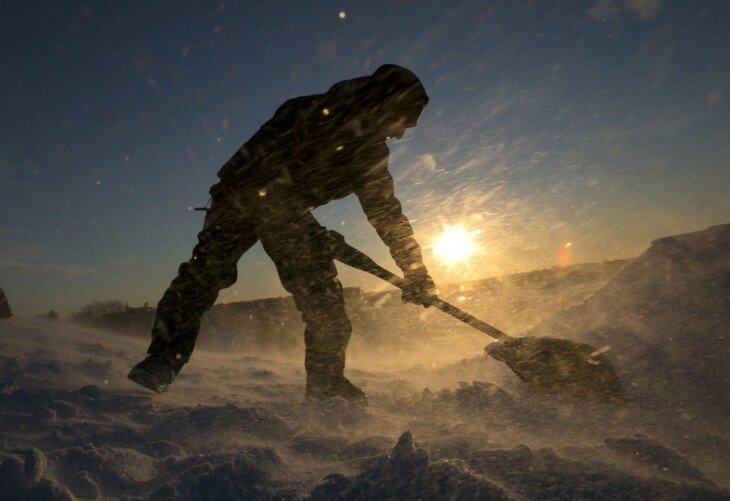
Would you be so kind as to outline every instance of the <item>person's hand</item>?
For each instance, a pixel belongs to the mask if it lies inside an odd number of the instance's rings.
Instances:
[[[427,307],[437,298],[436,294],[434,281],[424,269],[418,271],[407,273],[404,278],[404,283],[402,289],[402,301]]]

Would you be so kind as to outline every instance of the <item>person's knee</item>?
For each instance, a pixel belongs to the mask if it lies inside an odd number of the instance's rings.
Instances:
[[[217,279],[219,289],[230,287],[236,282],[237,278],[237,263],[228,262],[221,266],[218,271],[218,275]]]
[[[352,330],[352,326],[344,310],[336,305],[332,305],[328,308],[313,308],[302,310],[302,317],[307,327],[305,335],[305,342],[310,340],[314,342],[318,340],[322,342],[338,344],[349,339]]]
[[[217,259],[203,254],[193,255],[191,260],[181,265],[178,274],[187,285],[196,285],[197,287],[208,288],[218,290],[229,287],[235,283],[237,279],[237,263],[226,259]]]

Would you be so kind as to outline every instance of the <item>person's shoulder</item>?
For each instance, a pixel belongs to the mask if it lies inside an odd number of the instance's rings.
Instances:
[[[327,90],[326,95],[331,96],[339,96],[339,97],[356,95],[362,91],[367,85],[370,80],[370,76],[366,76],[340,81],[335,83]]]
[[[289,99],[284,102],[276,111],[274,118],[281,117],[294,114],[305,113],[317,105],[315,104],[320,101],[323,96],[320,94],[313,94],[315,95],[302,96]]]
[[[298,120],[309,113],[315,107],[320,95],[312,95],[293,98],[286,101],[277,109],[273,117],[263,124],[259,129],[246,143],[250,145],[254,145],[264,141],[278,140],[292,132]]]

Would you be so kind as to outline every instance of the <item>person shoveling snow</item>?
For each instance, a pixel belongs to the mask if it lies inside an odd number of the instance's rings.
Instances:
[[[344,376],[345,356],[351,329],[333,258],[334,246],[327,232],[312,215],[312,209],[355,193],[368,219],[386,245],[405,276],[402,289],[404,301],[427,306],[433,299],[435,286],[423,262],[421,250],[394,190],[394,182],[388,170],[387,138],[402,138],[407,128],[414,128],[429,99],[419,79],[406,68],[388,64],[379,68],[371,75],[335,83],[326,93],[290,99],[232,157],[218,172],[220,182],[210,188],[211,203],[191,259],[181,265],[177,275],[159,302],[147,358],[135,366],[127,376],[133,381],[156,392],[166,391],[192,354],[203,314],[214,304],[220,290],[236,283],[238,259],[259,240],[275,264],[284,288],[291,293],[306,325],[305,336],[306,397],[316,399],[340,397],[366,404],[366,394]]]

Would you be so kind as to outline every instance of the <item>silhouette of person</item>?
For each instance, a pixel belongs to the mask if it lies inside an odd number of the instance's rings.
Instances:
[[[179,272],[159,302],[147,358],[135,366],[127,377],[156,392],[166,391],[192,353],[203,313],[213,305],[220,290],[235,284],[240,256],[259,240],[275,264],[283,287],[291,293],[306,325],[305,338],[306,398],[320,399],[338,396],[366,404],[366,394],[344,376],[345,354],[351,331],[333,258],[333,241],[311,213],[314,208],[355,193],[368,219],[405,275],[403,300],[426,306],[434,295],[434,283],[424,265],[421,251],[394,191],[394,182],[388,170],[389,151],[385,140],[402,137],[406,129],[414,127],[429,99],[420,81],[410,70],[388,63],[371,75],[335,83],[326,93],[290,99],[218,171],[220,182],[210,188],[211,203],[191,259],[180,266]]]
[[[0,288],[0,319],[5,319],[13,317],[12,311],[10,307],[9,302],[3,290]]]

